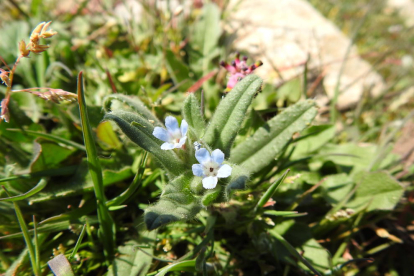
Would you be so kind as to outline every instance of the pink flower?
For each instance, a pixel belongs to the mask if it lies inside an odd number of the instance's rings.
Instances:
[[[234,61],[232,61],[231,65],[230,65],[223,61],[219,64],[223,67],[231,74],[228,80],[227,85],[225,92],[229,92],[236,84],[236,83],[242,79],[246,76],[252,73],[255,69],[259,67],[263,64],[261,61],[257,61],[257,62],[249,66],[248,66],[246,62],[248,58],[245,55],[240,61],[240,55],[238,52]]]

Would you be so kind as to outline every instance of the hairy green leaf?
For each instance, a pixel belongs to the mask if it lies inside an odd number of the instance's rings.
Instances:
[[[161,226],[175,221],[192,219],[201,209],[201,205],[196,197],[195,198],[191,191],[190,185],[194,177],[191,171],[172,180],[165,188],[158,202],[145,210],[144,220],[146,225],[149,230],[153,230]]]
[[[150,120],[154,121],[154,125],[157,126],[163,126],[163,125],[159,120],[144,104],[138,97],[129,96],[120,94],[112,94],[110,95],[105,97],[104,100],[103,107],[106,112],[117,110],[117,108],[112,107],[112,102],[116,100],[124,104],[125,104],[142,116],[148,120]]]
[[[129,138],[135,143],[145,150],[153,154],[164,167],[165,169],[173,175],[178,175],[185,170],[186,166],[177,156],[172,150],[162,150],[161,147],[162,141],[156,138],[153,134],[154,126],[146,119],[137,114],[120,110],[116,110],[105,115],[104,119],[114,121]]]
[[[301,131],[308,126],[316,115],[317,111],[312,100],[308,100],[297,103],[283,111],[283,112],[269,121],[255,132],[255,134],[247,139],[231,151],[230,162],[241,164],[243,167],[248,168],[249,172],[253,173],[257,172],[265,167],[276,158],[291,139],[294,134]]]
[[[197,136],[197,139],[201,137],[205,129],[205,123],[201,113],[201,108],[199,102],[199,101],[196,96],[192,93],[186,99],[184,103],[183,112],[183,116],[189,125],[189,126],[194,132]]]
[[[251,103],[254,96],[260,88],[262,81],[258,76],[253,75],[249,75],[239,82],[223,100],[219,104],[202,140],[214,148],[219,148],[228,156],[231,147],[237,134],[241,127],[248,108]]]

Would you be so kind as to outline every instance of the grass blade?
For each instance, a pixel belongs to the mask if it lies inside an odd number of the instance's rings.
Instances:
[[[82,229],[78,239],[72,252],[70,256],[69,255],[69,260],[73,258],[76,254],[80,246],[84,236],[86,232],[85,229],[86,229],[86,225],[85,223]]]
[[[39,272],[41,271],[40,260],[40,250],[38,236],[37,228],[37,224],[35,216],[33,216],[33,220],[34,234],[33,241],[34,239],[35,258],[35,260],[36,266]]]
[[[120,205],[130,198],[136,191],[140,186],[142,182],[142,180],[141,182],[143,176],[148,155],[148,152],[145,152],[142,158],[136,175],[134,178],[132,183],[128,189],[118,196],[106,202],[107,207],[113,206]]]
[[[13,202],[25,199],[39,192],[45,188],[47,184],[47,182],[45,178],[42,178],[37,185],[27,192],[23,194],[6,198],[1,198],[0,201],[9,202]]]
[[[22,133],[38,137],[40,137],[53,141],[67,145],[80,150],[84,151],[86,150],[84,146],[73,141],[62,138],[58,136],[40,132],[28,130],[17,129],[9,128],[11,129],[7,129],[7,131],[16,132],[22,132]]]
[[[270,199],[278,187],[284,180],[290,170],[288,168],[284,174],[269,187],[265,193],[258,202],[254,209],[254,213],[257,213],[258,210],[263,207],[266,202]]]
[[[23,215],[17,203],[13,202],[14,207],[19,224],[23,234],[24,239],[28,249],[29,253],[30,260],[31,262],[34,275],[36,276],[40,275],[40,272],[36,263],[36,256],[33,244],[29,232],[27,225],[24,220]],[[7,190],[3,185],[2,187],[10,198],[10,195]]]
[[[302,255],[297,252],[295,248],[278,233],[276,231],[272,230],[270,230],[271,234],[281,243],[285,246],[285,247],[293,256],[299,260],[305,265],[314,273],[319,276],[321,276],[321,275]]]
[[[102,171],[94,141],[91,127],[89,123],[83,85],[83,76],[81,71],[78,76],[78,98],[84,142],[86,148],[87,158],[89,169],[94,186],[94,190],[97,201],[97,212],[100,225],[99,234],[104,246],[104,252],[109,264],[112,259],[114,254],[114,235],[115,230],[114,223],[105,203],[106,201],[104,191]]]

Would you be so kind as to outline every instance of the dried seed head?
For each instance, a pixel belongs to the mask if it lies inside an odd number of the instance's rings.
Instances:
[[[46,30],[50,27],[51,21],[47,22],[43,22],[38,25],[32,32],[31,36],[30,37],[30,43],[29,43],[27,48],[31,51],[37,54],[38,54],[48,49],[50,47],[47,45],[40,45],[39,42],[40,38],[49,38],[57,34],[57,32],[50,30]]]
[[[10,80],[8,76],[9,72],[4,70],[0,68],[0,78],[4,84],[8,87],[12,86],[11,85]]]
[[[43,88],[28,88],[30,89],[16,90],[12,92],[27,92],[48,101],[51,101],[58,104],[66,104],[71,103],[77,101],[77,94],[65,91],[61,89]]]
[[[22,40],[19,44],[19,51],[21,55],[21,56],[26,57],[30,54],[30,50],[28,50],[26,44],[24,40]]]

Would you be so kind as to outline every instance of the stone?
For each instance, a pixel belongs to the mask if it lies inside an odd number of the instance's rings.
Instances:
[[[359,57],[356,46],[351,46],[346,62],[342,66],[345,55],[351,42],[334,24],[324,17],[312,6],[305,0],[265,0],[243,1],[237,6],[238,0],[231,0],[229,10],[236,6],[237,10],[233,11],[225,27],[226,31],[234,36],[234,47],[238,50],[247,52],[253,60],[262,60],[264,64],[256,73],[266,80],[276,85],[303,74],[304,65],[309,56],[308,68],[311,74],[318,75],[323,74],[323,85],[327,95],[318,95],[317,100],[321,103],[326,103],[333,98],[338,81],[338,77],[343,67],[339,82],[339,96],[337,106],[341,110],[355,106],[367,90],[374,97],[378,96],[385,87],[382,77],[374,71],[371,65]]]

